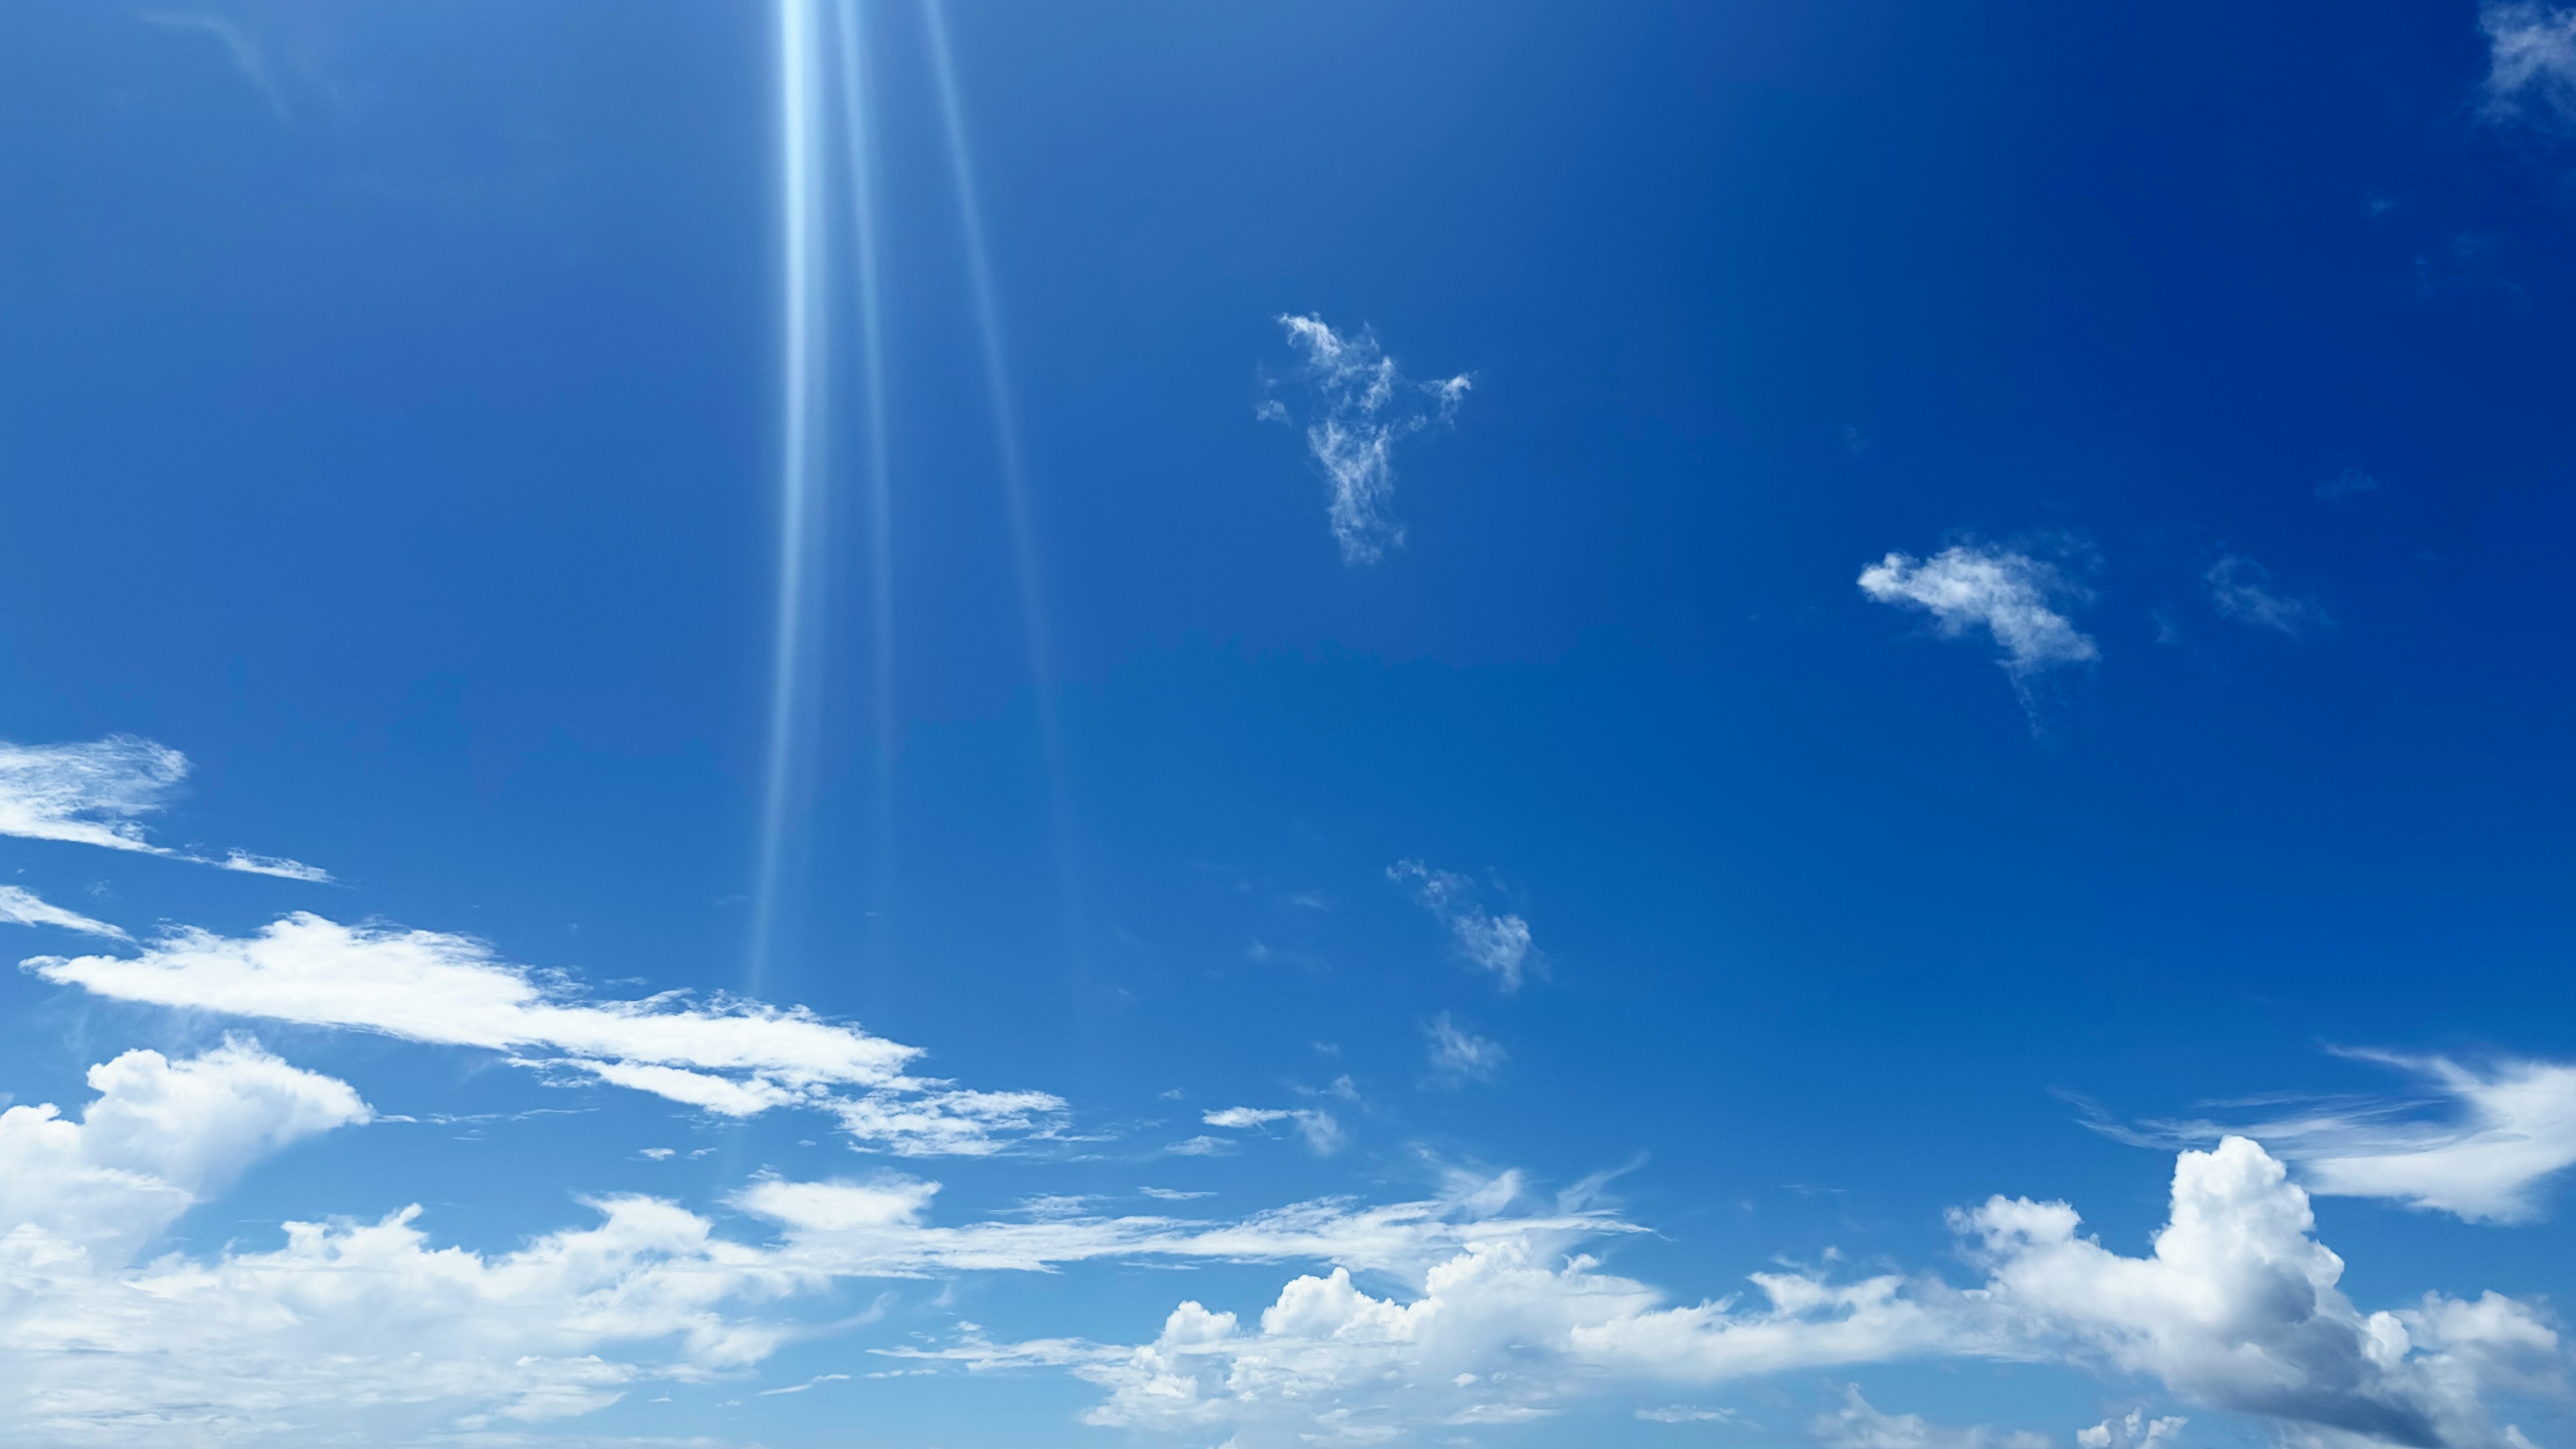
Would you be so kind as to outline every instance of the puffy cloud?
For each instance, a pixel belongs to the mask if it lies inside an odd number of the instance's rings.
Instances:
[[[2212,1151],[2181,1153],[2174,1176],[2171,1215],[2146,1258],[2126,1258],[2077,1233],[2079,1218],[2067,1205],[1998,1197],[1953,1219],[1989,1272],[1985,1308],[2016,1342],[2157,1379],[2187,1400],[2395,1446],[2488,1446],[2510,1442],[2488,1417],[2480,1390],[2489,1383],[2556,1363],[2557,1336],[2529,1307],[2491,1294],[2472,1302],[2427,1295],[2416,1308],[2362,1314],[2338,1289],[2344,1262],[2315,1237],[2308,1199],[2277,1161],[2249,1139],[2230,1136]]]
[[[27,964],[43,978],[121,1000],[317,1026],[364,1030],[422,1042],[508,1052],[516,1062],[655,1094],[722,1115],[745,1116],[793,1104],[832,1112],[863,1143],[906,1154],[994,1152],[1007,1134],[1049,1130],[1064,1104],[1045,1093],[973,1093],[904,1072],[920,1051],[796,1009],[728,998],[701,1005],[671,994],[635,1001],[588,1000],[566,982],[500,960],[480,941],[453,934],[343,925],[309,913],[296,912],[243,939],[192,929],[167,934],[131,957],[36,958]]]
[[[1373,564],[1404,541],[1403,527],[1391,514],[1395,477],[1391,454],[1397,441],[1434,423],[1451,421],[1471,382],[1465,374],[1426,384],[1406,379],[1368,330],[1340,334],[1316,316],[1277,318],[1301,358],[1299,373],[1309,386],[1311,409],[1304,428],[1308,447],[1330,484],[1328,519],[1346,565]],[[1264,419],[1294,424],[1289,408],[1271,396],[1257,410]]]
[[[1350,1267],[1294,1279],[1254,1324],[1194,1301],[1180,1305],[1154,1340],[1131,1348],[1048,1340],[1041,1355],[1026,1346],[965,1345],[938,1355],[987,1366],[1041,1362],[1065,1365],[1108,1390],[1088,1417],[1097,1424],[1232,1434],[1240,1446],[1373,1441],[1432,1425],[1531,1416],[1609,1383],[1714,1384],[1783,1372],[1921,1358],[2045,1361],[2154,1378],[2182,1397],[2223,1410],[2263,1416],[2311,1439],[2449,1449],[2505,1449],[2522,1441],[2491,1421],[2483,1400],[2492,1389],[2554,1383],[2564,1359],[2556,1334],[2529,1306],[2492,1294],[2470,1301],[2429,1294],[2412,1307],[2362,1314],[2338,1289],[2343,1262],[2315,1238],[2306,1194],[2250,1139],[2178,1156],[2169,1218],[2146,1257],[2124,1257],[2084,1235],[2070,1206],[1999,1197],[1952,1218],[1985,1280],[1970,1289],[1891,1273],[1844,1283],[1797,1269],[1752,1275],[1765,1302],[1659,1307],[1657,1292],[1565,1250],[1584,1236],[1580,1227],[1484,1224],[1456,1252],[1419,1274],[1409,1295],[1378,1297],[1357,1284]],[[1939,1431],[1911,1416],[1885,1416],[1855,1396],[1818,1428],[1831,1442],[1887,1448],[2019,1441],[1981,1430]],[[2130,1449],[2172,1429],[2159,1423],[2121,1442]]]
[[[2055,606],[2061,600],[2084,595],[2053,566],[2023,553],[1999,547],[1969,544],[1948,548],[1926,560],[1895,552],[1862,570],[1857,584],[1873,601],[1930,612],[1941,634],[1956,637],[1975,627],[1987,630],[2004,654],[2000,662],[2020,690],[2026,676],[2054,667],[2097,659],[2098,647]]]
[[[2484,86],[2488,114],[2496,120],[2530,116],[2534,104],[2560,123],[2576,118],[2576,9],[2560,8],[2523,0],[2484,5],[2479,22],[2490,46],[2490,71]]]
[[[219,1190],[246,1165],[304,1137],[370,1119],[372,1113],[348,1084],[290,1066],[248,1040],[232,1040],[215,1050],[175,1062],[152,1050],[135,1050],[89,1069],[87,1083],[98,1095],[74,1123],[51,1104],[11,1107],[0,1113],[0,1232],[25,1226],[106,1262],[120,1262],[207,1194]]]
[[[1498,1076],[1508,1055],[1503,1045],[1457,1026],[1449,1013],[1441,1012],[1427,1027],[1430,1066],[1435,1080],[1453,1084],[1471,1081],[1490,1081]]]
[[[0,742],[0,834],[92,845],[214,865],[220,868],[312,881],[328,881],[329,873],[303,863],[235,850],[220,859],[155,845],[146,836],[137,818],[160,810],[191,768],[182,752],[136,736],[118,735],[87,743],[28,746]]]
[[[0,886],[0,923],[56,927],[117,940],[131,940],[123,929],[48,903],[25,889],[13,886]]]
[[[1201,1120],[1207,1125],[1233,1130],[1252,1129],[1283,1121],[1291,1123],[1314,1153],[1327,1157],[1344,1145],[1345,1137],[1338,1121],[1329,1113],[1312,1109],[1272,1109],[1235,1107],[1206,1112]]]
[[[1417,901],[1450,930],[1455,950],[1470,963],[1495,974],[1504,992],[1517,991],[1526,974],[1543,968],[1544,958],[1534,950],[1529,924],[1517,914],[1490,915],[1480,903],[1474,883],[1461,873],[1430,868],[1418,860],[1402,860],[1387,869],[1388,880],[1410,888]]]
[[[1939,1427],[1914,1414],[1888,1414],[1871,1405],[1856,1385],[1845,1385],[1839,1407],[1816,1416],[1809,1425],[1811,1436],[1826,1449],[2047,1449],[2049,1441],[2046,1435],[2028,1432],[2001,1433],[1983,1425],[1960,1428]]]
[[[2269,572],[2258,561],[2229,553],[2218,558],[2203,575],[2212,606],[2223,616],[2295,637],[2310,628],[2332,622],[2314,600],[2285,595],[2275,589]]]
[[[2142,1410],[2133,1409],[2123,1417],[2105,1420],[2091,1427],[2076,1431],[2075,1439],[2080,1449],[2164,1449],[2189,1421],[2182,1416],[2166,1416],[2147,1420]]]

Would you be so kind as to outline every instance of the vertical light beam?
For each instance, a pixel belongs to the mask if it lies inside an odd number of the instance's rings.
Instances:
[[[855,244],[866,456],[873,660],[873,827],[875,855],[871,893],[874,916],[879,922],[890,898],[894,848],[894,763],[897,722],[892,497],[888,452],[878,199],[865,31],[857,0],[839,0],[835,13],[843,123]]]
[[[821,175],[816,108],[818,92],[813,0],[775,0],[781,267],[781,429],[779,467],[780,529],[769,726],[748,974],[750,989],[758,991],[772,968],[783,886],[795,823],[792,817],[805,717],[810,710],[811,596],[819,586],[822,435],[818,406],[825,361],[821,276]]]
[[[1079,958],[1079,896],[1073,872],[1070,811],[1066,797],[1065,770],[1052,693],[1042,577],[982,219],[942,0],[920,0],[924,28],[940,110],[979,329],[983,365],[1018,584],[1018,601],[1032,681],[1043,761],[1048,774],[1057,869],[1070,950]]]

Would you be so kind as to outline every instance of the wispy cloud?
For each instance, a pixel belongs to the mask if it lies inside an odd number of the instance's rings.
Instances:
[[[2253,559],[2230,553],[2219,556],[2203,574],[2211,606],[2222,616],[2293,637],[2332,622],[2323,608],[2312,599],[2285,594],[2277,589],[2268,570]]]
[[[140,17],[148,23],[206,34],[219,43],[236,71],[260,94],[278,118],[284,120],[289,114],[286,100],[262,47],[241,23],[207,14],[172,12],[146,12]]]
[[[1498,1077],[1509,1054],[1501,1044],[1459,1027],[1448,1012],[1442,1012],[1424,1027],[1429,1043],[1429,1061],[1434,1080],[1452,1085],[1470,1082],[1489,1082]]]
[[[2384,1198],[2478,1222],[2525,1223],[2545,1215],[2543,1190],[2576,1163],[2576,1064],[2508,1059],[2479,1069],[2444,1058],[2353,1051],[2345,1054],[2404,1070],[2431,1089],[2430,1096],[2351,1098],[2311,1101],[2267,1120],[2250,1122],[2154,1121],[2130,1130],[2097,1119],[2095,1129],[2142,1145],[2169,1146],[2213,1140],[2232,1132],[2252,1138],[2300,1168],[2308,1189],[2323,1195]]]
[[[1841,1405],[1810,1420],[1810,1436],[1826,1449],[2048,1449],[2048,1436],[2032,1432],[2000,1432],[1982,1424],[1956,1428],[1936,1425],[1915,1414],[1887,1414],[1870,1403],[1856,1385],[1844,1385]]]
[[[2576,120],[2576,8],[2562,8],[2521,0],[2484,5],[2479,24],[2489,43],[2490,69],[2484,85],[2485,108],[2490,119],[2545,119],[2561,125]]]
[[[1329,1113],[1312,1109],[1274,1109],[1234,1107],[1206,1112],[1201,1120],[1207,1125],[1230,1130],[1256,1129],[1280,1122],[1289,1123],[1317,1156],[1329,1156],[1345,1144],[1346,1137],[1338,1121]]]
[[[1449,929],[1455,950],[1470,963],[1494,974],[1505,993],[1517,992],[1527,974],[1544,970],[1544,958],[1534,948],[1530,927],[1519,914],[1491,914],[1482,906],[1475,884],[1461,873],[1431,868],[1419,860],[1402,860],[1387,869],[1388,880],[1410,889],[1418,903]]]
[[[972,1091],[906,1071],[922,1052],[805,1011],[724,997],[701,1005],[675,993],[638,1000],[593,1000],[567,981],[501,960],[481,941],[453,934],[343,924],[298,912],[242,939],[186,928],[151,941],[134,957],[35,958],[27,965],[45,979],[115,999],[305,1025],[375,1032],[424,1043],[485,1049],[549,1074],[605,1082],[737,1118],[791,1106],[830,1112],[860,1143],[903,1154],[994,1152],[1010,1138],[1052,1132],[1065,1104],[1048,1093]]]
[[[1986,630],[2003,654],[2000,662],[2027,705],[2026,679],[2047,669],[2095,660],[2099,652],[2094,640],[2077,629],[2058,605],[2089,597],[2057,568],[2031,555],[2008,548],[1970,543],[1950,547],[1925,560],[1894,551],[1860,571],[1858,586],[1872,601],[1929,612],[1943,636],[1958,637],[1973,628]]]
[[[1466,374],[1424,383],[1406,378],[1368,329],[1338,333],[1318,316],[1281,315],[1278,320],[1301,359],[1297,375],[1307,384],[1303,426],[1309,451],[1323,471],[1330,487],[1328,519],[1346,565],[1372,564],[1404,542],[1404,529],[1392,512],[1395,477],[1392,455],[1398,441],[1435,423],[1449,424],[1472,383]],[[1297,426],[1300,419],[1274,394],[1263,399],[1256,411],[1262,419]]]
[[[117,940],[131,940],[130,936],[121,928],[48,903],[29,891],[16,886],[0,886],[0,923],[56,927]]]
[[[236,849],[219,858],[151,843],[138,819],[161,810],[190,771],[189,760],[177,750],[135,736],[118,735],[87,743],[28,746],[0,742],[0,835],[83,844],[217,866],[224,869],[319,882],[331,880],[327,871],[288,859],[256,855]]]

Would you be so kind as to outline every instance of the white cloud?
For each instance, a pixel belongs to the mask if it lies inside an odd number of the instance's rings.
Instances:
[[[1637,1409],[1634,1417],[1644,1421],[1670,1424],[1716,1422],[1724,1422],[1736,1417],[1735,1411],[1728,1409],[1705,1409],[1690,1405],[1672,1405]]]
[[[1330,1113],[1311,1109],[1270,1109],[1235,1107],[1205,1112],[1202,1119],[1206,1125],[1233,1130],[1253,1129],[1281,1121],[1290,1122],[1317,1156],[1328,1156],[1344,1145],[1345,1137],[1338,1121]]]
[[[1955,637],[1974,627],[1986,629],[2004,654],[2001,663],[2020,689],[2027,676],[2049,668],[2097,659],[2098,646],[2055,607],[2060,600],[2086,597],[2053,566],[2025,554],[2000,547],[1966,544],[1948,548],[1926,560],[1895,552],[1862,570],[1857,585],[1873,601],[1930,612],[1942,634]]]
[[[672,994],[631,1001],[585,999],[566,981],[502,961],[482,942],[452,934],[345,925],[297,912],[243,939],[188,928],[158,938],[133,957],[34,958],[27,965],[47,980],[121,1000],[317,1026],[364,1030],[421,1042],[507,1052],[517,1062],[655,1094],[722,1115],[746,1116],[790,1105],[828,1111],[860,1142],[902,1154],[998,1151],[1006,1136],[1051,1131],[1064,1104],[1046,1093],[976,1093],[905,1073],[920,1051],[799,1010],[724,997],[702,1005]]]
[[[1498,1076],[1508,1055],[1503,1045],[1458,1027],[1448,1012],[1442,1012],[1424,1028],[1429,1039],[1429,1061],[1435,1079],[1453,1084],[1471,1081],[1490,1082]]]
[[[106,1262],[120,1262],[204,1196],[223,1187],[242,1167],[304,1137],[369,1119],[373,1114],[346,1083],[294,1068],[247,1040],[233,1040],[215,1050],[174,1063],[158,1052],[136,1049],[88,1070],[87,1083],[98,1096],[74,1123],[53,1105],[15,1106],[0,1113],[0,1232],[25,1226]]]
[[[1840,1406],[1816,1416],[1809,1424],[1811,1437],[1826,1449],[2045,1449],[2050,1442],[2046,1435],[2029,1432],[1999,1432],[1983,1425],[1955,1428],[1937,1426],[1914,1414],[1889,1415],[1870,1404],[1856,1385],[1845,1385]]]
[[[1544,968],[1544,958],[1535,951],[1529,926],[1518,914],[1490,915],[1481,904],[1472,881],[1460,873],[1430,868],[1418,860],[1402,860],[1387,869],[1389,881],[1410,887],[1417,901],[1450,929],[1455,950],[1470,963],[1495,974],[1504,992],[1517,992],[1526,974]]]
[[[1366,1442],[1441,1423],[1536,1413],[1616,1383],[1715,1384],[1775,1373],[1910,1359],[2045,1361],[2161,1380],[2175,1395],[2219,1409],[2267,1417],[2309,1439],[2455,1449],[2505,1449],[2522,1441],[2490,1420],[2483,1399],[2492,1388],[2556,1384],[2564,1357],[2556,1335],[2529,1306],[2492,1294],[2470,1301],[2429,1294],[2410,1308],[2363,1314],[2337,1288],[2344,1264],[2315,1239],[2306,1196],[2252,1140],[2236,1138],[2177,1158],[2171,1218],[2145,1257],[2125,1257],[2078,1233],[2080,1219],[2067,1205],[1998,1197],[1952,1220],[1986,1279],[1971,1290],[1892,1273],[1846,1283],[1798,1270],[1753,1275],[1765,1306],[1740,1308],[1732,1299],[1663,1309],[1655,1291],[1565,1250],[1583,1230],[1489,1224],[1409,1283],[1409,1295],[1379,1297],[1359,1287],[1348,1267],[1293,1280],[1253,1324],[1193,1301],[1179,1306],[1153,1341],[1129,1348],[1052,1339],[1037,1347],[969,1344],[934,1355],[988,1367],[1041,1362],[1065,1365],[1108,1391],[1087,1417],[1096,1424],[1233,1436],[1239,1445]],[[1943,1431],[1851,1401],[1830,1427],[1852,1445],[2015,1444],[1986,1430]]]
[[[87,743],[30,747],[0,742],[0,835],[84,844],[308,881],[329,881],[329,873],[303,863],[234,850],[221,859],[152,844],[136,820],[160,809],[190,770],[182,752],[136,736],[118,735]]]
[[[131,940],[123,929],[48,903],[29,891],[16,886],[0,886],[0,923],[56,927],[117,940]]]
[[[2212,606],[2223,616],[2295,637],[2312,627],[2331,623],[2323,608],[2313,600],[2285,595],[2276,590],[2268,570],[2251,558],[2230,554],[2219,557],[2203,575]]]
[[[1404,541],[1403,527],[1391,514],[1395,476],[1391,455],[1397,441],[1436,422],[1449,423],[1471,383],[1465,374],[1427,384],[1406,379],[1368,330],[1339,334],[1317,316],[1282,316],[1277,319],[1302,357],[1299,373],[1309,385],[1312,407],[1305,429],[1308,447],[1330,484],[1328,519],[1346,565],[1372,564]],[[1273,396],[1263,400],[1256,414],[1266,420],[1294,424],[1289,409]]]
[[[2076,1432],[2075,1439],[2079,1449],[2165,1449],[2189,1422],[2182,1416],[2168,1416],[2146,1419],[2143,1410],[2133,1409],[2124,1416],[2104,1421]]]
[[[2490,46],[2490,72],[2484,85],[2489,116],[2502,120],[2529,115],[2528,106],[2536,102],[2561,122],[2576,118],[2576,11],[2520,0],[2488,4],[2481,9],[2480,24]]]
[[[2478,1071],[2446,1059],[2356,1054],[2416,1073],[2439,1093],[2438,1101],[2337,1102],[2276,1120],[2237,1128],[2298,1165],[2309,1188],[2320,1194],[2387,1198],[2475,1221],[2526,1222],[2542,1216],[2541,1189],[2576,1162],[2576,1065],[2511,1059]],[[2199,1124],[2168,1124],[2168,1130],[2209,1130]],[[2429,1105],[2444,1115],[2430,1120],[2422,1114]]]

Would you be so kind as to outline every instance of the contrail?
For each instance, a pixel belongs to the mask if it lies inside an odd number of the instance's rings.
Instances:
[[[780,475],[780,532],[770,720],[748,976],[750,989],[759,990],[770,971],[792,824],[790,819],[803,724],[813,705],[805,676],[813,644],[810,635],[811,595],[820,583],[822,431],[817,405],[826,359],[821,313],[821,167],[816,142],[817,58],[811,0],[777,0],[775,13],[780,176],[782,395]]]
[[[836,11],[846,158],[849,176],[857,269],[872,594],[874,819],[873,906],[880,913],[889,899],[894,853],[894,760],[896,745],[896,648],[891,479],[888,456],[880,247],[874,147],[863,22],[857,0],[839,0]]]
[[[1050,805],[1056,860],[1070,947],[1079,956],[1079,906],[1072,861],[1072,833],[1062,750],[1055,716],[1041,572],[976,185],[966,137],[942,0],[921,0],[924,28],[944,126],[947,152],[967,257],[1017,577],[1020,610],[1033,685],[1042,754],[1050,785]]]

